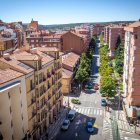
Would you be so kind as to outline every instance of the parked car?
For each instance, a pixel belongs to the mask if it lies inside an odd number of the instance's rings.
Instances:
[[[68,129],[70,125],[70,121],[67,119],[65,119],[61,127],[62,130],[68,130]]]
[[[87,132],[92,133],[94,132],[94,130],[92,122],[87,122],[86,124],[86,128]]]
[[[107,106],[107,103],[105,99],[101,99],[101,106]]]
[[[74,110],[70,110],[68,114],[68,119],[71,121],[73,121],[76,115],[76,111]]]
[[[94,85],[94,90],[98,90],[100,88],[98,86]]]

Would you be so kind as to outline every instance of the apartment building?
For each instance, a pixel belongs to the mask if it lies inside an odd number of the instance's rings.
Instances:
[[[109,51],[109,56],[114,56],[114,51],[115,53],[116,44],[119,36],[123,45],[124,41],[124,36],[125,32],[124,31],[124,27],[121,25],[112,25],[114,26],[110,26],[109,29],[109,34],[108,32],[109,37],[109,41],[108,46],[109,44],[109,49],[110,53]],[[108,37],[107,38],[108,40]]]
[[[39,47],[43,46],[50,47],[57,47],[60,51],[62,48],[63,42],[61,36],[62,35],[45,35],[47,34],[42,35],[42,33],[33,33],[25,39],[27,39],[27,41],[32,48],[35,47]]]
[[[58,112],[60,112],[61,108],[63,104],[63,97],[61,93],[61,85],[62,71],[61,66],[62,68],[62,61],[60,56],[59,58],[59,52],[57,48],[53,48],[39,47],[38,48],[30,49],[26,48],[25,50],[16,50],[13,55],[9,56],[7,55],[0,59],[0,64],[1,68],[10,68],[21,72],[25,74],[26,92],[27,101],[28,123],[28,137],[29,137],[34,140],[38,139],[47,129],[52,122],[57,118]]]
[[[0,38],[0,56],[1,56],[5,53],[12,53],[17,47],[17,41],[14,40],[16,39],[10,38]]]
[[[100,35],[104,29],[105,25],[103,24],[95,24],[93,28],[93,35]]]
[[[123,79],[124,93],[124,106],[128,117],[135,119],[139,119],[140,117],[140,96],[139,92],[140,82],[139,78],[140,78],[139,72],[140,68],[140,60],[139,62],[140,56],[140,20],[131,24],[124,28],[125,32],[125,43],[124,60],[124,75]]]
[[[104,28],[104,40],[106,44],[109,44],[109,31],[110,25],[106,26]]]
[[[34,69],[23,63],[19,61],[14,57],[9,55],[10,54],[6,54],[2,57],[4,58],[0,58],[0,68],[3,69],[9,68],[15,70],[24,74],[25,76],[25,81],[26,102],[23,102],[23,104],[27,104],[28,121],[28,129],[30,133],[30,137],[33,137],[35,139],[38,135],[35,128],[37,122],[36,117],[36,103],[35,86],[34,73]]]
[[[27,134],[28,129],[28,125],[27,106],[26,88],[25,83],[25,78],[24,74],[14,70],[7,68],[3,69],[0,69],[0,136],[1,134],[0,139],[9,140],[19,140],[24,139],[26,132]]]
[[[75,30],[71,30],[73,31],[68,31],[68,32],[62,35],[63,44],[62,51],[62,52],[71,51],[71,49],[74,53],[79,54],[79,55],[87,50],[89,43],[88,45],[87,35],[76,33]]]
[[[23,47],[24,43],[24,35],[22,25],[21,25],[18,23],[12,23],[8,24],[0,25],[0,56],[1,56],[5,53],[12,53],[15,49]]]
[[[74,77],[79,64],[79,62],[80,56],[74,53],[75,52],[71,52],[62,56],[62,90],[61,88],[62,93],[66,95],[70,93],[72,89],[72,85],[73,77]]]

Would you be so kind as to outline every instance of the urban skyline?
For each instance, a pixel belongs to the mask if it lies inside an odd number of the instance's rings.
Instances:
[[[95,1],[90,0],[86,1],[85,0],[81,0],[73,1],[75,0],[67,1],[62,0],[58,1],[54,0],[50,1],[46,1],[42,0],[41,2],[36,0],[31,0],[27,2],[26,1],[19,1],[15,0],[11,1],[7,0],[2,0],[1,3],[2,6],[0,10],[1,14],[1,15],[0,19],[6,22],[21,21],[23,21],[23,23],[29,23],[32,18],[35,20],[39,21],[39,23],[43,25],[58,24],[78,23],[95,22],[104,22],[130,20],[135,20],[139,19],[139,15],[136,13],[140,13],[139,4],[140,6],[140,1],[138,0],[133,1],[131,0],[122,0],[124,1],[118,0],[110,0],[106,1],[100,0],[101,1],[93,0]]]

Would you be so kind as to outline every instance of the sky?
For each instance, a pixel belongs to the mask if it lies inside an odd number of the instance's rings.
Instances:
[[[115,21],[132,20],[136,20],[140,19],[140,0],[0,0],[0,6],[1,4],[0,13],[0,19],[4,21],[5,22],[22,21],[24,23],[28,23],[30,22],[32,18],[38,21],[40,25],[41,24],[45,25],[56,24],[79,23],[88,22],[102,22]]]

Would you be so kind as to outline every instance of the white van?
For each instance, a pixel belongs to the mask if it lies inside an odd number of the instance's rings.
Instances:
[[[76,115],[76,111],[74,110],[70,110],[68,114],[68,118],[71,122],[75,117]]]

